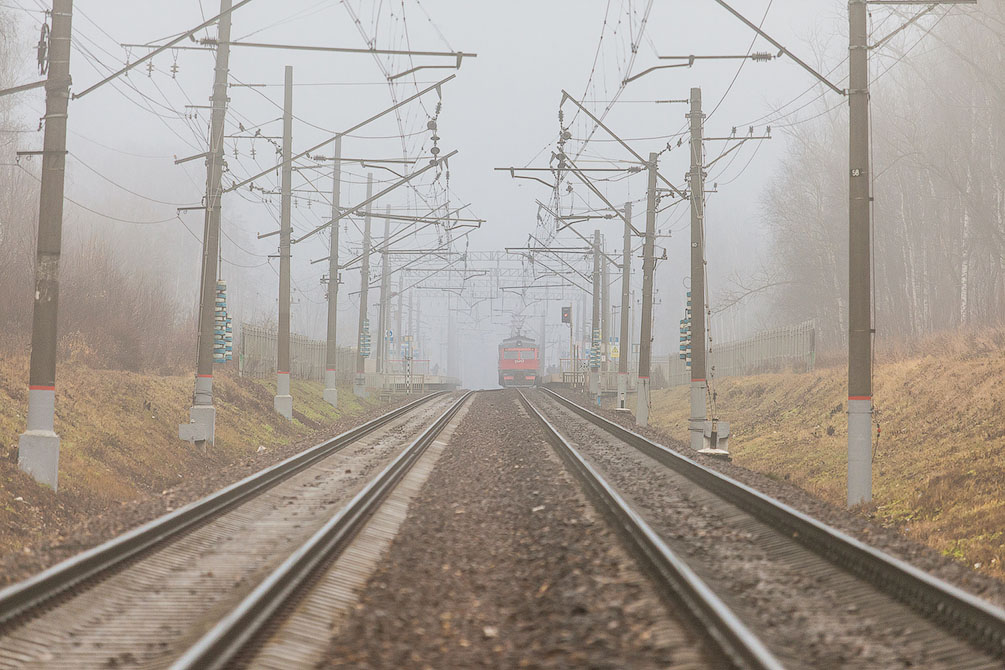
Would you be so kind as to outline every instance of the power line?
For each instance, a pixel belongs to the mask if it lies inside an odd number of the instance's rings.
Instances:
[[[183,207],[184,206],[189,206],[193,203],[183,203],[164,201],[146,196],[130,189],[120,184],[96,169],[81,158],[72,152],[68,152],[78,163],[102,179],[116,187],[134,196],[159,204]]]
[[[747,59],[742,59],[732,80],[728,87],[712,110],[708,114],[705,119],[706,123],[713,116],[723,103],[735,85],[741,73],[748,61]],[[773,4],[774,0],[769,1],[758,27],[758,29],[762,29]],[[758,36],[756,32],[746,52],[749,57],[756,42]]]
[[[154,225],[166,223],[176,219],[177,215],[165,219],[149,221],[139,221],[121,218],[98,211],[71,198],[64,195],[64,200],[100,217],[122,223],[134,225]],[[40,178],[32,173],[19,163],[15,164],[35,180],[41,182]]]

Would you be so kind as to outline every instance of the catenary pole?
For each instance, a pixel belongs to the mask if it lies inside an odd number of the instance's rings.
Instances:
[[[690,102],[691,164],[690,170],[691,238],[690,272],[691,280],[691,339],[692,359],[690,393],[690,418],[689,427],[691,448],[697,451],[703,449],[704,431],[707,414],[707,398],[708,384],[707,379],[706,352],[704,230],[704,170],[702,93],[700,88],[692,88],[690,92]]]
[[[415,338],[414,311],[414,299],[415,291],[409,291],[408,314],[408,321],[407,334],[413,343],[415,342]]]
[[[584,392],[589,391],[589,380],[591,375],[589,371],[589,345],[590,337],[588,332],[590,327],[590,321],[586,318],[587,312],[587,302],[589,295],[584,291],[580,297],[580,313],[582,316],[580,320],[580,359],[584,369],[582,380],[582,388]]]
[[[602,369],[606,374],[610,369],[610,333],[612,320],[610,311],[611,307],[609,284],[609,263],[606,251],[606,238],[602,236],[601,241],[602,246],[601,263],[601,280],[602,284],[601,299],[601,333]]]
[[[388,316],[390,301],[390,289],[389,258],[390,218],[391,208],[388,204],[385,208],[384,230],[381,257],[381,276],[379,306],[379,326],[378,373],[387,374],[387,350],[388,346],[387,333],[389,322]]]
[[[648,177],[646,226],[643,250],[643,287],[637,396],[636,425],[641,426],[648,426],[650,385],[653,299],[655,260],[656,192],[656,173],[658,154],[651,151],[647,165]]]
[[[399,343],[403,342],[403,336],[404,334],[402,330],[403,312],[404,272],[398,273],[397,306],[395,320],[395,328],[392,341],[391,354],[392,359],[396,358],[401,355],[401,348]]]
[[[625,202],[625,217],[623,243],[622,270],[619,347],[618,370],[618,409],[623,410],[627,408],[627,400],[629,365],[631,346],[629,327],[630,311],[630,289],[632,232],[630,223],[631,219],[631,202]]]
[[[872,406],[871,351],[872,325],[871,314],[869,103],[867,0],[849,0],[850,46],[850,80],[848,93],[850,110],[849,264],[848,467],[848,506],[871,501],[872,477],[872,445],[871,440]]]
[[[538,383],[542,383],[546,370],[546,349],[547,337],[546,333],[547,321],[547,309],[548,305],[547,298],[547,289],[545,289],[545,294],[544,307],[540,319],[540,325],[539,329],[540,337],[538,367]]]
[[[543,312],[541,322],[541,341],[539,349],[538,374],[537,384],[543,383],[543,378],[547,372],[548,342],[547,334],[548,326],[548,309],[550,305],[549,298],[549,288],[545,286],[544,293]]]
[[[572,372],[571,383],[574,388],[576,385],[576,381],[578,377],[579,367],[575,349],[574,323],[577,316],[573,308],[574,303],[570,300],[569,307],[569,348],[570,370]]]
[[[67,116],[71,80],[69,66],[72,25],[72,0],[54,0],[52,10],[52,24],[49,41],[49,68],[46,83],[46,103],[39,212],[38,221],[27,421],[25,432],[19,436],[18,466],[43,484],[57,488],[60,439],[54,429],[58,301],[66,154]]]
[[[334,407],[338,407],[337,374],[338,350],[337,345],[337,302],[339,283],[339,224],[331,226],[330,233],[328,296],[327,305],[328,309],[326,357],[325,388],[323,394],[324,400]],[[334,161],[332,203],[332,219],[337,218],[340,213],[341,167],[341,154],[342,136],[338,135],[334,142]]]
[[[325,401],[333,407],[339,407],[338,375],[339,349],[337,338],[339,319],[339,226],[334,225],[331,231],[331,242],[328,255],[328,339],[325,355]],[[335,137],[335,169],[332,175],[332,219],[336,218],[341,213],[340,206],[342,199],[342,135]]]
[[[872,337],[871,218],[872,208],[870,152],[869,69],[869,45],[868,37],[869,5],[926,5],[933,9],[936,5],[976,5],[978,0],[849,0],[849,89],[844,91],[800,60],[722,0],[714,0],[837,93],[849,96],[849,308],[848,423],[848,506],[870,502],[872,498]]]
[[[290,255],[292,184],[292,168],[293,68],[286,65],[285,73],[283,126],[281,219],[279,251],[280,260],[279,285],[279,304],[277,388],[274,404],[275,410],[286,419],[292,419],[292,399],[290,387],[291,283],[291,260]]]
[[[602,325],[601,324],[601,298],[602,294],[601,257],[600,251],[601,245],[601,236],[599,230],[595,230],[593,242],[592,306],[592,316],[590,376],[590,393],[596,398],[599,405],[600,391],[600,350]]]
[[[372,214],[372,203],[368,203],[365,208],[363,243],[360,276],[360,298],[357,339],[356,375],[354,381],[354,393],[358,396],[365,396],[365,359],[363,349],[365,324],[367,324],[369,276],[370,241]],[[372,200],[373,186],[373,173],[367,173],[367,201]]]
[[[451,293],[447,293],[447,299],[446,340],[446,376],[450,377],[454,376],[455,358],[455,353],[453,345],[454,319],[452,299],[453,297]]]
[[[218,270],[218,254],[220,235],[225,124],[228,102],[228,87],[232,0],[221,0],[220,7],[221,16],[218,26],[219,44],[217,48],[212,96],[209,145],[207,156],[207,177],[199,315],[198,322],[197,366],[193,404],[190,410],[190,423],[181,425],[179,429],[180,438],[203,444],[213,444],[215,431],[215,408],[213,404],[213,360],[216,286]]]

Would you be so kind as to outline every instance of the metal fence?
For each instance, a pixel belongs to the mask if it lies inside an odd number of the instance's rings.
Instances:
[[[254,325],[242,324],[238,349],[239,367],[241,376],[264,378],[277,374],[278,342],[277,331]],[[325,378],[327,342],[323,340],[313,340],[302,335],[292,334],[290,343],[291,377],[324,383]],[[336,367],[338,383],[351,384],[355,373],[356,357],[355,349],[339,346]]]
[[[715,378],[733,377],[775,371],[790,367],[800,371],[813,370],[815,363],[815,327],[812,320],[795,326],[782,327],[762,332],[748,339],[713,346],[709,359],[710,371]],[[677,355],[670,355],[666,361],[654,358],[653,384],[657,388],[675,387],[689,384],[691,376],[683,361]]]
[[[389,374],[404,375],[407,370],[407,361],[400,359],[388,359],[385,372]],[[426,375],[431,374],[430,361],[423,359],[415,359],[411,361],[411,373],[414,375],[419,374]]]

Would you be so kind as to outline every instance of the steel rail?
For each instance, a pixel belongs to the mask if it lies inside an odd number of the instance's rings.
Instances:
[[[340,554],[397,485],[474,393],[469,390],[389,464],[320,529],[266,578],[240,603],[172,664],[171,670],[213,670],[226,667],[237,658],[249,643],[253,643],[277,613],[316,575],[318,570]]]
[[[97,577],[156,545],[172,540],[206,520],[259,494],[283,480],[338,451],[443,393],[427,395],[295,455],[209,495],[55,565],[23,581],[0,590],[0,627],[32,610],[84,581]]]
[[[749,486],[698,463],[611,421],[548,389],[544,389],[548,395],[583,418],[709,491],[734,504],[805,547],[956,634],[983,651],[999,658],[1005,657],[1005,610],[985,601],[906,562],[867,544]]]
[[[784,666],[763,643],[690,567],[668,547],[662,539],[646,522],[530,402],[521,391],[520,397],[527,412],[541,424],[549,441],[556,447],[560,455],[619,533],[646,570],[654,579],[662,595],[676,605],[683,605],[700,624],[693,627],[695,632],[710,639],[717,649],[733,663],[733,667],[752,670],[782,670]]]

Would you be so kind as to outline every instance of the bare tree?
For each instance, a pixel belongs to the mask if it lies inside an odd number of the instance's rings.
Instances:
[[[1002,157],[1005,131],[1005,49],[1005,10],[999,5],[982,5],[981,10],[937,26],[924,38],[942,47],[918,56],[912,49],[919,36],[907,34],[891,42],[874,57],[873,148],[875,155],[875,275],[877,328],[882,334],[911,337],[961,326],[1000,325],[1005,319],[1005,161]],[[817,320],[823,346],[843,344],[846,334],[847,250],[846,117],[842,108],[819,119],[789,128],[790,147],[779,176],[764,198],[764,212],[773,235],[768,275],[743,281],[751,290],[760,284],[771,293],[777,321]]]

